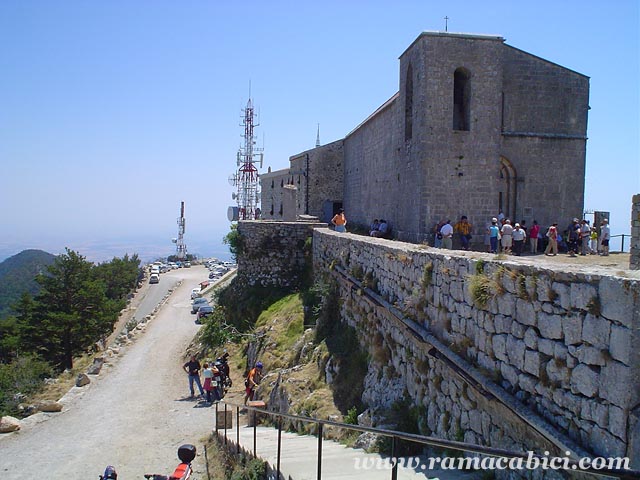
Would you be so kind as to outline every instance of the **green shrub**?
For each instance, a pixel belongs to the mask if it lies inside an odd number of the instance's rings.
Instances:
[[[18,393],[28,395],[36,392],[42,387],[43,381],[46,377],[50,377],[53,373],[52,367],[46,362],[33,355],[20,356],[12,362],[7,364],[0,364],[0,416],[9,414],[14,416],[17,412],[18,401],[16,397]]]

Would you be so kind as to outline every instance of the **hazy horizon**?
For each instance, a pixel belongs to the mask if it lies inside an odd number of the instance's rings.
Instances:
[[[144,264],[176,253],[176,246],[171,242],[171,238],[158,234],[144,235],[123,237],[91,237],[77,240],[69,239],[46,239],[17,242],[9,242],[5,240],[0,240],[0,262],[25,250],[33,249],[42,250],[52,254],[57,255],[65,252],[65,248],[76,251],[90,261],[98,263],[111,260],[115,257],[122,258],[126,253],[130,256],[136,253]],[[219,235],[192,237],[185,235],[185,242],[187,246],[187,252],[201,258],[215,257],[224,260],[231,260],[231,254],[227,245],[223,244],[222,239],[226,232]]]

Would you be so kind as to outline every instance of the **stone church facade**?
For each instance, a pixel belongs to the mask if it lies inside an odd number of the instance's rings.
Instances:
[[[501,211],[514,221],[526,220],[529,226],[534,219],[544,226],[557,221],[562,227],[583,214],[589,85],[588,77],[508,45],[501,36],[424,32],[400,56],[399,91],[343,139],[290,157],[291,168],[262,175],[262,218],[277,218],[282,215],[278,202],[277,185],[291,182],[297,186],[298,214],[313,214],[326,222],[332,210],[344,206],[350,224],[368,225],[373,218],[385,218],[391,223],[395,239],[414,242],[430,240],[435,223],[448,219],[454,222],[465,214],[474,226],[475,240],[480,241],[486,222]]]

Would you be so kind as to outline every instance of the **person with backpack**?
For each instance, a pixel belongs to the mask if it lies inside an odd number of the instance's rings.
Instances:
[[[244,405],[246,405],[248,401],[253,401],[254,399],[255,390],[260,383],[262,379],[262,372],[263,366],[262,362],[258,361],[255,365],[255,367],[250,370],[245,380],[245,394]]]

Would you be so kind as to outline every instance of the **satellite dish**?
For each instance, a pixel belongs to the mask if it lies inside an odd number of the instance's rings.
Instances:
[[[238,221],[239,219],[239,208],[236,206],[230,206],[227,212],[227,216],[229,221]]]
[[[231,186],[236,186],[238,176],[236,172],[228,177],[228,181]]]

